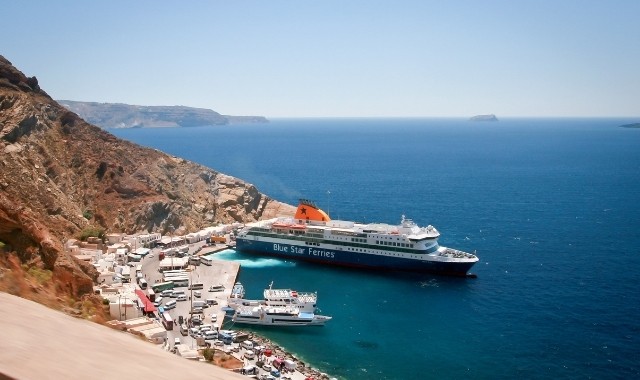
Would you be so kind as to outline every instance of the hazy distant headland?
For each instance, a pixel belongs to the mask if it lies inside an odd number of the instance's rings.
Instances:
[[[498,118],[493,114],[488,114],[484,115],[478,115],[474,116],[469,119],[471,121],[498,121]]]
[[[618,127],[625,128],[636,128],[640,129],[640,122],[636,122],[638,123],[634,123],[621,125]]]
[[[209,109],[180,106],[142,106],[117,103],[105,103],[58,100],[59,103],[85,120],[104,129],[117,128],[191,127],[217,125],[223,125],[243,123],[268,123],[268,119],[262,116],[238,116],[222,115],[215,111]]]

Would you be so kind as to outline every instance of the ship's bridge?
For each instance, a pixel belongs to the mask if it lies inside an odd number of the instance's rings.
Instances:
[[[406,235],[409,240],[416,241],[436,238],[440,235],[436,228],[429,224],[427,227],[419,227],[413,220],[406,218],[402,215],[401,223],[398,229],[398,233],[402,235]]]

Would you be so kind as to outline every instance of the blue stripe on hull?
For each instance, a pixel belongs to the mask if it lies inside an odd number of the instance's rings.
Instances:
[[[293,259],[325,264],[352,267],[385,270],[397,270],[459,276],[466,276],[469,270],[476,262],[447,262],[427,261],[353,252],[287,244],[246,240],[241,238],[236,240],[236,248],[240,251],[247,253]]]

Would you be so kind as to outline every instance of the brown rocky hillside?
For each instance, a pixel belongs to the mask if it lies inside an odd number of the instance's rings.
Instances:
[[[192,232],[219,222],[251,221],[276,215],[293,214],[294,208],[263,195],[251,184],[191,162],[121,140],[95,126],[89,124],[57,103],[39,88],[36,77],[28,78],[0,55],[0,287],[13,293],[30,292],[37,295],[40,289],[53,286],[55,293],[78,296],[91,291],[93,269],[76,261],[62,251],[62,242],[67,238],[74,237],[89,226],[103,227],[108,232],[132,233],[145,231],[166,232],[171,224],[178,233]],[[21,287],[14,281],[21,269],[25,273],[40,274],[40,280]],[[52,281],[48,281],[46,273],[51,273]]]

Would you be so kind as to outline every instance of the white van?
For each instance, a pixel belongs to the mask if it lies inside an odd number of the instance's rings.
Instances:
[[[251,350],[248,350],[244,352],[244,358],[248,359],[250,360],[255,358],[255,352]]]
[[[203,289],[204,285],[203,283],[194,283],[189,286],[189,289]]]
[[[175,308],[177,303],[176,302],[175,300],[170,300],[172,301],[169,301],[165,304],[164,309],[171,309]]]
[[[158,296],[153,304],[157,307],[161,305],[163,301],[164,298],[162,296]]]
[[[176,301],[187,301],[187,296],[185,294],[181,294],[177,296]]]
[[[205,302],[207,301],[198,300],[194,300],[192,304],[193,308],[199,307],[204,309],[205,308],[209,305]]]
[[[183,323],[184,324],[180,325],[180,332],[183,336],[187,336],[188,334],[188,330],[187,325]]]
[[[204,339],[207,340],[216,340],[218,336],[218,333],[214,331],[208,331],[204,332]]]
[[[172,298],[177,298],[182,295],[186,296],[186,293],[182,290],[176,290],[178,291],[174,291],[171,295]]]

